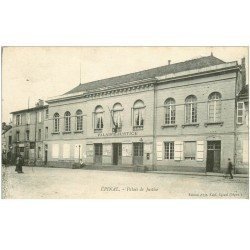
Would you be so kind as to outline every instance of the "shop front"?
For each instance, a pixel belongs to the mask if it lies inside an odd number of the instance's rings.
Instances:
[[[153,137],[141,137],[136,135],[127,137],[112,134],[112,136],[108,135],[99,136],[98,138],[92,138],[87,140],[86,154],[87,156],[87,165],[105,166],[117,166],[132,167],[138,165],[152,166],[153,162],[152,156],[153,154]]]

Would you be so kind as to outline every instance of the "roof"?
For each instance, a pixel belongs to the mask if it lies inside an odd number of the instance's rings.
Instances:
[[[240,92],[239,91],[238,97],[241,98],[248,98],[249,94],[249,86],[248,85],[244,85]]]
[[[115,87],[115,85],[123,84],[135,81],[152,78],[169,74],[196,69],[204,68],[206,67],[213,66],[225,63],[225,62],[217,58],[212,55],[208,56],[177,63],[163,66],[137,72],[119,76],[109,78],[90,82],[79,85],[66,93],[65,94],[77,93],[77,92],[94,90],[95,89],[106,87]]]
[[[32,111],[44,109],[49,107],[49,105],[42,105],[44,106],[39,106],[27,109],[20,110],[11,112],[10,114],[13,114],[25,112],[31,112]]]

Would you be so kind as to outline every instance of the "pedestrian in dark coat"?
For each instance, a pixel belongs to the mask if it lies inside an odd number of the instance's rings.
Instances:
[[[24,162],[23,159],[22,155],[20,155],[17,157],[16,164],[16,170],[14,171],[17,171],[19,173],[23,173],[22,169],[23,163]]]
[[[233,179],[232,171],[233,169],[233,165],[230,158],[228,158],[228,174],[230,175],[230,179]]]

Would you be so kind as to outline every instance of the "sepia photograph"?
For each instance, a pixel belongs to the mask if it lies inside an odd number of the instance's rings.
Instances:
[[[1,49],[2,70],[2,199],[249,199],[249,104],[248,47],[30,47],[6,46]]]

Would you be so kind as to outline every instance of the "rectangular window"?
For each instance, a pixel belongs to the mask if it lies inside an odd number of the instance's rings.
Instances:
[[[101,113],[96,113],[95,118],[96,118],[95,121],[95,128],[98,129],[102,129],[103,127],[103,114]]]
[[[29,141],[30,133],[30,131],[28,129],[26,132],[26,140]]]
[[[38,113],[38,122],[41,123],[42,121],[42,112],[40,110]]]
[[[45,127],[45,139],[48,139],[48,127]]]
[[[38,147],[38,158],[41,159],[41,147]]]
[[[16,115],[16,124],[17,126],[21,125],[21,115]]]
[[[186,104],[186,122],[187,124],[192,123],[196,123],[197,121],[197,104],[195,103],[188,103],[190,104]]]
[[[26,124],[30,124],[30,113],[27,113],[26,116]]]
[[[45,111],[45,119],[48,119],[49,117],[49,110],[47,108]]]
[[[191,160],[195,160],[196,156],[196,142],[185,142],[184,153],[184,158],[187,159]]]
[[[238,102],[237,105],[237,123],[239,124],[243,124],[244,110],[244,102]]]
[[[170,124],[175,124],[175,106],[171,105],[170,105],[166,107],[165,122],[165,124],[169,125]]]
[[[82,131],[83,129],[83,116],[81,115],[77,116],[76,117],[76,122],[77,120],[76,125],[76,130],[78,131]]]
[[[16,138],[17,142],[20,141],[20,132],[18,130],[16,133]]]
[[[164,143],[165,147],[165,151],[164,158],[167,159],[174,159],[174,142],[166,142]]]
[[[41,129],[39,129],[38,132],[38,139],[40,142],[41,138]]]

